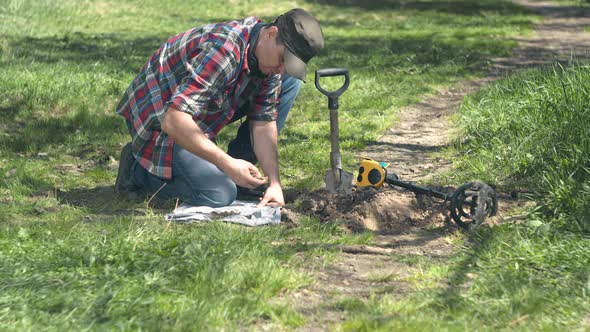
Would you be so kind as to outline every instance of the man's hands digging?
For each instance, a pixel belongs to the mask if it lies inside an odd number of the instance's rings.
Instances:
[[[259,171],[256,166],[249,162],[245,160],[239,159],[235,159],[230,163],[231,167],[228,167],[225,171],[226,173],[232,180],[236,185],[252,189],[259,187],[266,183],[266,179],[262,177],[261,173]]]
[[[264,193],[263,198],[262,196],[260,203],[256,207],[261,207],[266,205],[271,206],[282,206],[285,204],[284,199],[282,188],[279,184],[275,184],[269,186]]]

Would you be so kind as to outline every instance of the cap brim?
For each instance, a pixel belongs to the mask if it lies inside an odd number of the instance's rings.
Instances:
[[[285,72],[291,76],[301,80],[305,82],[306,74],[306,63],[296,56],[290,51],[286,47],[285,49],[284,56]]]

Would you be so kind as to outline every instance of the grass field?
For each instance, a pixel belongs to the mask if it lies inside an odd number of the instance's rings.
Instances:
[[[456,164],[456,181],[476,176],[507,190],[525,188],[537,204],[523,212],[528,216],[521,224],[507,223],[491,228],[482,228],[469,235],[470,243],[450,262],[427,261],[423,263],[425,282],[416,287],[416,293],[402,301],[396,301],[393,296],[377,297],[367,302],[357,303],[353,318],[342,326],[349,331],[433,330],[495,330],[499,329],[541,331],[589,330],[590,304],[590,148],[588,125],[590,121],[590,65],[573,63],[569,68],[554,66],[513,75],[465,100],[458,118],[462,134],[451,152],[461,161]],[[395,319],[377,319],[397,314]]]
[[[287,307],[270,306],[268,300],[283,292],[311,282],[296,269],[318,255],[328,260],[335,254],[325,249],[313,249],[300,256],[297,241],[311,240],[326,243],[367,243],[371,234],[347,235],[340,233],[337,222],[321,224],[311,218],[294,230],[284,227],[249,229],[218,223],[188,226],[164,223],[162,213],[170,210],[146,206],[146,201],[125,199],[112,193],[119,150],[128,139],[123,121],[113,110],[125,88],[149,56],[167,38],[196,25],[254,14],[268,20],[298,4],[318,15],[326,36],[326,49],[309,68],[349,67],[352,85],[340,100],[341,134],[344,164],[353,169],[358,160],[355,154],[392,124],[399,109],[442,87],[485,72],[488,57],[506,55],[514,44],[510,37],[526,32],[537,18],[506,1],[351,1],[323,0],[296,2],[238,1],[200,1],[192,7],[181,1],[49,1],[0,0],[0,219],[0,329],[5,330],[136,330],[189,330],[201,327],[234,329],[239,326],[253,327],[262,320],[289,329],[304,325],[307,318]],[[535,228],[502,229],[492,234],[481,233],[486,251],[473,247],[444,268],[433,262],[423,263],[434,280],[464,276],[464,264],[478,264],[476,287],[465,293],[431,289],[398,303],[386,297],[355,305],[359,312],[341,325],[342,330],[439,327],[454,329],[478,327],[497,318],[501,327],[527,313],[532,318],[544,316],[537,327],[556,328],[575,323],[588,305],[588,239],[583,226],[569,228],[568,213],[555,214],[558,223],[546,218],[548,211],[577,211],[570,218],[588,215],[584,201],[554,200],[550,195],[568,197],[568,191],[587,190],[587,178],[581,170],[582,189],[537,165],[533,175],[527,165],[510,175],[528,185],[541,179],[545,186],[535,188],[542,206]],[[281,175],[285,186],[312,189],[320,187],[329,156],[328,115],[326,100],[308,83],[304,88],[281,136]],[[588,161],[587,149],[578,157],[575,146],[567,155],[555,155],[556,160]],[[508,142],[481,149],[477,157],[485,162],[487,149],[502,149]],[[293,247],[272,247],[271,241],[293,239]],[[525,161],[543,159],[534,150],[519,156]],[[505,310],[505,304],[516,297],[530,300]],[[498,274],[502,280],[512,280],[517,289],[492,282]],[[221,146],[231,138],[232,127],[220,135]],[[482,132],[465,121],[466,130],[475,137]],[[541,292],[546,277],[558,286]],[[476,167],[465,171],[481,177],[483,170]],[[477,102],[475,98],[466,105],[465,115]],[[553,299],[551,306],[544,306],[543,296]],[[537,235],[547,227],[552,235]],[[479,306],[488,311],[473,315]]]

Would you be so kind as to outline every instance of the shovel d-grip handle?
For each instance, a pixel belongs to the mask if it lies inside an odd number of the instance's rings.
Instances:
[[[338,109],[338,97],[347,90],[350,80],[348,69],[342,68],[324,68],[326,69],[315,70],[315,86],[320,92],[328,97],[328,105],[330,110],[334,109]],[[333,77],[335,76],[344,76],[345,80],[344,84],[338,89],[334,91],[328,91],[322,88],[320,84],[320,77]]]

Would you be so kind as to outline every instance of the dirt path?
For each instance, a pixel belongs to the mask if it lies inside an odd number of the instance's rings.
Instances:
[[[516,70],[558,61],[567,63],[574,55],[579,58],[590,57],[590,34],[584,32],[584,28],[590,26],[590,10],[583,12],[580,8],[564,7],[556,7],[550,3],[525,0],[516,0],[515,2],[547,17],[542,23],[536,25],[534,35],[517,38],[519,45],[512,57],[491,59],[492,67],[488,77],[468,81],[429,98],[401,113],[399,122],[376,143],[368,147],[364,154],[374,159],[391,163],[401,178],[411,180],[423,180],[445,170],[445,166],[449,166],[450,162],[428,155],[432,152],[436,152],[448,144],[451,130],[445,117],[455,112],[465,96],[479,90],[483,86]]]
[[[512,57],[491,59],[493,65],[488,77],[468,81],[429,97],[400,113],[400,120],[382,137],[362,154],[376,160],[389,162],[401,179],[411,181],[423,181],[449,168],[450,162],[439,158],[434,154],[449,143],[452,129],[449,125],[448,116],[454,113],[465,96],[502,77],[513,71],[558,61],[567,63],[573,56],[579,58],[590,57],[590,34],[583,31],[590,25],[590,11],[578,8],[557,6],[551,3],[525,0],[515,0],[515,2],[545,16],[544,21],[536,26],[533,35],[516,38],[519,44]],[[384,249],[383,253],[410,257],[421,256],[431,259],[445,259],[457,249],[452,243],[454,226],[448,222],[444,209],[429,202],[417,202],[414,195],[403,191],[362,189],[356,191],[352,198],[331,200],[325,198],[326,193],[322,193],[303,202],[304,208],[321,218],[347,220],[352,228],[358,227],[377,231],[380,235],[375,238],[374,249]],[[300,330],[307,331],[322,331],[328,329],[330,325],[344,319],[347,312],[339,309],[338,302],[351,297],[365,299],[372,293],[386,293],[402,297],[409,290],[406,277],[416,273],[416,267],[396,260],[387,255],[360,253],[347,253],[344,247],[344,252],[333,265],[308,268],[315,281],[311,286],[286,295],[279,301],[288,303],[308,318],[308,324]],[[500,202],[501,211],[504,203]]]

